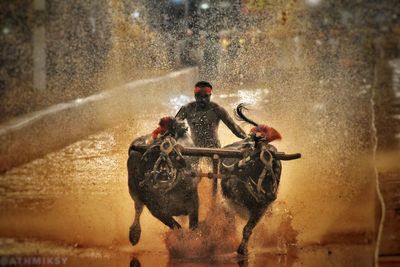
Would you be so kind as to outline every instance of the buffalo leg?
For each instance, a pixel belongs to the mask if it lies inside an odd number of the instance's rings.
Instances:
[[[247,255],[248,251],[247,249],[248,243],[250,236],[251,235],[254,228],[257,224],[261,218],[264,210],[258,210],[250,213],[250,217],[248,221],[243,230],[243,235],[241,243],[237,251],[238,254],[243,255]]]
[[[180,229],[181,227],[181,226],[172,216],[168,216],[160,213],[158,212],[154,212],[150,210],[150,211],[154,217],[155,217],[170,228],[171,229]]]
[[[127,162],[128,176],[128,182],[129,192],[132,198],[136,202],[138,194],[140,181],[139,178],[139,174],[140,160],[142,156],[142,154],[136,151],[130,151],[130,154]]]
[[[130,227],[129,234],[129,239],[131,243],[133,246],[137,244],[139,241],[141,234],[140,217],[144,207],[143,203],[136,199],[135,202],[135,216],[134,221]]]
[[[134,201],[135,209],[135,214],[134,221],[130,227],[129,232],[129,239],[132,245],[136,245],[139,241],[141,233],[140,218],[142,212],[145,205],[138,199],[137,192],[137,185],[138,181],[136,181],[137,177],[137,172],[139,165],[140,159],[142,155],[136,151],[131,151],[127,162],[128,174],[128,182],[129,192],[131,196]]]
[[[192,230],[196,228],[197,228],[198,224],[198,215],[199,203],[197,192],[196,192],[194,196],[193,202],[192,209],[189,215],[189,228]]]

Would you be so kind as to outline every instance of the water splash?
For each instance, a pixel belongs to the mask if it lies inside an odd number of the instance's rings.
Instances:
[[[222,206],[217,203],[209,212],[206,219],[200,223],[197,229],[193,231],[184,229],[174,230],[166,233],[165,242],[170,255],[174,258],[211,258],[222,254],[233,253],[237,248],[239,241],[236,235],[236,227],[234,215]]]

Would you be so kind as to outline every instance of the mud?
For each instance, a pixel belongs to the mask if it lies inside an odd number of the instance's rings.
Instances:
[[[31,240],[19,241],[12,239],[1,239],[0,246],[0,258],[1,262],[22,259],[33,259],[39,255],[43,259],[49,258],[54,260],[58,258],[63,259],[67,262],[61,266],[164,266],[168,267],[177,266],[182,267],[229,266],[272,266],[289,267],[308,266],[312,267],[316,266],[347,266],[364,267],[373,266],[370,257],[366,256],[372,253],[371,249],[366,246],[360,245],[338,245],[316,246],[309,246],[305,248],[292,249],[286,253],[279,253],[273,249],[256,250],[251,253],[248,258],[241,258],[232,253],[219,254],[211,257],[190,259],[178,258],[173,258],[165,251],[132,251],[126,248],[116,250],[101,248],[77,248],[56,243],[50,242],[40,242]],[[391,263],[396,262],[396,259],[391,259]],[[390,262],[385,261],[386,264],[390,264]]]

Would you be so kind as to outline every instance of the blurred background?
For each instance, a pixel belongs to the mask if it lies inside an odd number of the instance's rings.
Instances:
[[[126,187],[126,151],[132,139],[153,130],[162,116],[175,114],[180,106],[192,100],[192,87],[197,80],[209,80],[213,85],[213,99],[231,112],[240,101],[252,104],[248,115],[258,122],[271,125],[282,133],[284,139],[275,145],[282,151],[303,153],[302,161],[285,163],[278,199],[255,231],[251,245],[255,252],[250,261],[250,266],[298,266],[304,264],[308,266],[373,266],[375,249],[379,241],[380,262],[386,266],[400,265],[400,2],[393,0],[372,1],[310,0],[134,0],[61,1],[55,0],[0,1],[0,142],[0,215],[0,253],[3,257],[13,255],[68,255],[70,266],[82,264],[127,265],[134,258],[145,266],[153,266],[156,254],[161,266],[193,266],[170,258],[163,239],[167,229],[146,211],[143,226],[143,240],[136,249],[129,246],[126,234],[135,212]],[[203,205],[200,220],[206,220],[209,207],[209,182],[204,178],[199,188]],[[228,144],[236,140],[224,126],[220,128],[221,143]],[[236,260],[216,258],[221,266],[237,266]],[[237,218],[237,237],[244,222]],[[380,217],[385,217],[383,231],[380,236]],[[386,205],[381,207],[379,190]]]

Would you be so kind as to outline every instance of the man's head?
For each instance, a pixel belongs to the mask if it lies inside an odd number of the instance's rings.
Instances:
[[[211,95],[212,89],[212,85],[208,82],[204,81],[200,81],[195,84],[194,94],[195,94],[196,103],[199,105],[200,108],[205,108],[210,102]]]

